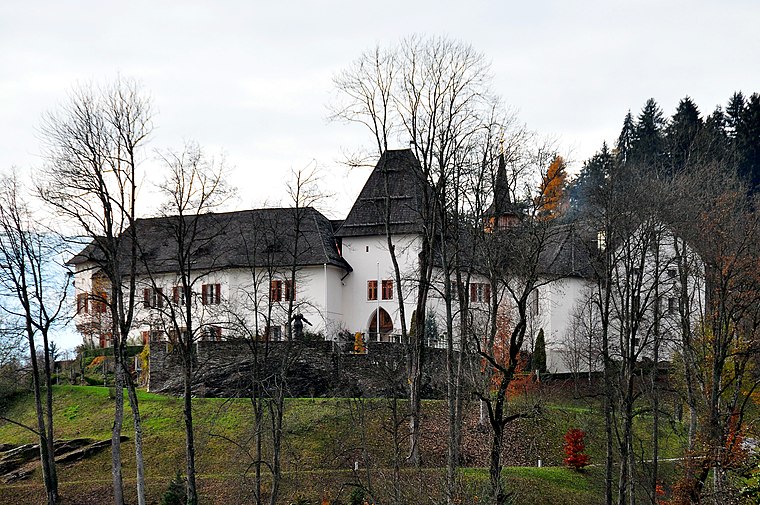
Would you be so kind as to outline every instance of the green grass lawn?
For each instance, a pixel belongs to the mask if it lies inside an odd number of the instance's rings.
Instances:
[[[372,489],[379,503],[387,503],[391,493],[393,446],[388,399],[287,399],[284,418],[282,464],[284,472],[283,500],[301,496],[308,503],[318,503],[323,496],[347,503],[349,494],[359,485]],[[519,503],[575,504],[600,502],[603,484],[600,466],[578,473],[561,467],[563,434],[571,426],[588,431],[588,451],[594,464],[603,462],[603,419],[598,408],[571,403],[564,405],[557,400],[547,405],[542,416],[514,426],[506,438],[504,479]],[[240,497],[251,497],[252,476],[253,416],[249,399],[193,399],[193,409],[197,447],[197,467],[203,503],[240,503]],[[184,468],[184,428],[181,399],[142,392],[138,394],[144,432],[144,451],[149,498],[156,504],[172,477]],[[85,437],[110,440],[114,406],[108,388],[89,386],[56,386],[54,390],[55,436],[62,439]],[[443,489],[446,440],[445,403],[440,401],[423,402],[423,428],[425,436],[422,449],[426,465],[421,471],[403,468],[404,496],[412,503],[425,497],[424,503],[438,503]],[[89,503],[83,500],[90,495],[107,496],[110,492],[110,450],[106,450],[90,459],[59,468],[64,503]],[[460,490],[464,504],[487,492],[489,435],[466,424],[462,450],[469,468],[462,470]],[[41,492],[41,477],[37,475],[16,484],[0,485],[0,504],[35,503]],[[124,434],[131,439],[121,447],[125,479],[134,479],[134,446],[132,442],[132,415],[125,398]],[[20,395],[3,414],[21,423],[33,425],[35,420],[32,395]],[[0,442],[16,444],[34,442],[34,435],[20,427],[0,420]],[[680,438],[671,435],[664,444],[667,454],[676,453]],[[635,427],[644,440],[651,429],[645,417]],[[516,464],[534,464],[539,456],[547,466],[541,468],[512,466]],[[402,436],[400,454],[406,455],[406,438]],[[406,401],[397,401],[402,416],[406,411]],[[359,472],[352,471],[357,460],[361,463]]]

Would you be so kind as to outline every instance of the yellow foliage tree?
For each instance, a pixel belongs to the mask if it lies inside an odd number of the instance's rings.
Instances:
[[[567,177],[566,164],[564,160],[561,156],[557,155],[549,166],[546,173],[542,179],[538,204],[538,215],[545,219],[552,219],[556,217],[564,210],[566,181]]]

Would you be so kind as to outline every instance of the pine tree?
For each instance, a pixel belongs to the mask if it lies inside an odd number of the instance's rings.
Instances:
[[[665,152],[665,145],[664,134],[665,122],[662,111],[653,98],[649,98],[638,117],[635,126],[635,139],[631,151],[631,160],[641,165],[646,167],[654,173],[656,173],[660,170],[663,160]]]
[[[671,175],[681,171],[692,156],[697,146],[695,141],[703,126],[698,109],[690,97],[687,96],[680,101],[675,113],[672,118],[670,123],[666,129],[666,137],[670,158],[670,169]]]
[[[726,128],[726,117],[721,107],[717,106],[713,113],[705,119],[703,128],[698,135],[696,141],[697,145],[698,159],[704,163],[709,163],[726,164],[732,158],[728,134]]]
[[[588,159],[584,164],[578,175],[569,186],[568,191],[572,211],[578,211],[593,200],[594,195],[599,194],[599,190],[604,186],[605,182],[612,172],[615,161],[615,157],[604,141],[601,150]]]
[[[629,110],[624,119],[623,125],[615,147],[616,160],[619,164],[623,165],[630,161],[631,154],[636,140],[636,132],[631,112]]]
[[[729,136],[732,140],[736,138],[746,107],[746,101],[742,92],[738,91],[733,94],[729,100],[726,110],[726,129]]]
[[[739,175],[749,184],[750,190],[753,193],[760,188],[760,94],[754,92],[747,101],[739,120],[736,132],[736,143],[739,166]]]

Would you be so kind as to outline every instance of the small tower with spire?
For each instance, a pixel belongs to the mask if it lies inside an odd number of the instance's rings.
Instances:
[[[506,169],[506,164],[504,154],[504,141],[503,136],[500,140],[500,145],[498,163],[498,167],[494,183],[494,195],[493,202],[486,213],[486,230],[490,232],[497,230],[507,229],[515,226],[519,221],[520,213],[517,207],[511,200],[509,184]]]

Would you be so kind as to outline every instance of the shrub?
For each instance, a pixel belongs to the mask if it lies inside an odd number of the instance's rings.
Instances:
[[[87,385],[92,386],[100,386],[104,385],[104,382],[102,376],[98,377],[88,376],[90,375],[86,375],[85,374],[84,379]]]
[[[108,359],[104,356],[98,356],[94,358],[93,358],[90,362],[86,367],[87,370],[91,372],[95,371],[97,369],[102,366],[102,364]]]
[[[184,505],[186,502],[186,490],[184,477],[177,471],[176,475],[170,482],[166,491],[163,493],[160,504],[163,505]]]
[[[577,428],[570,428],[564,436],[564,452],[566,456],[564,460],[565,464],[575,470],[579,471],[589,464],[589,456],[584,453],[585,447],[585,432]]]
[[[355,487],[352,491],[349,497],[349,505],[363,505],[366,495],[364,489],[360,487]]]

